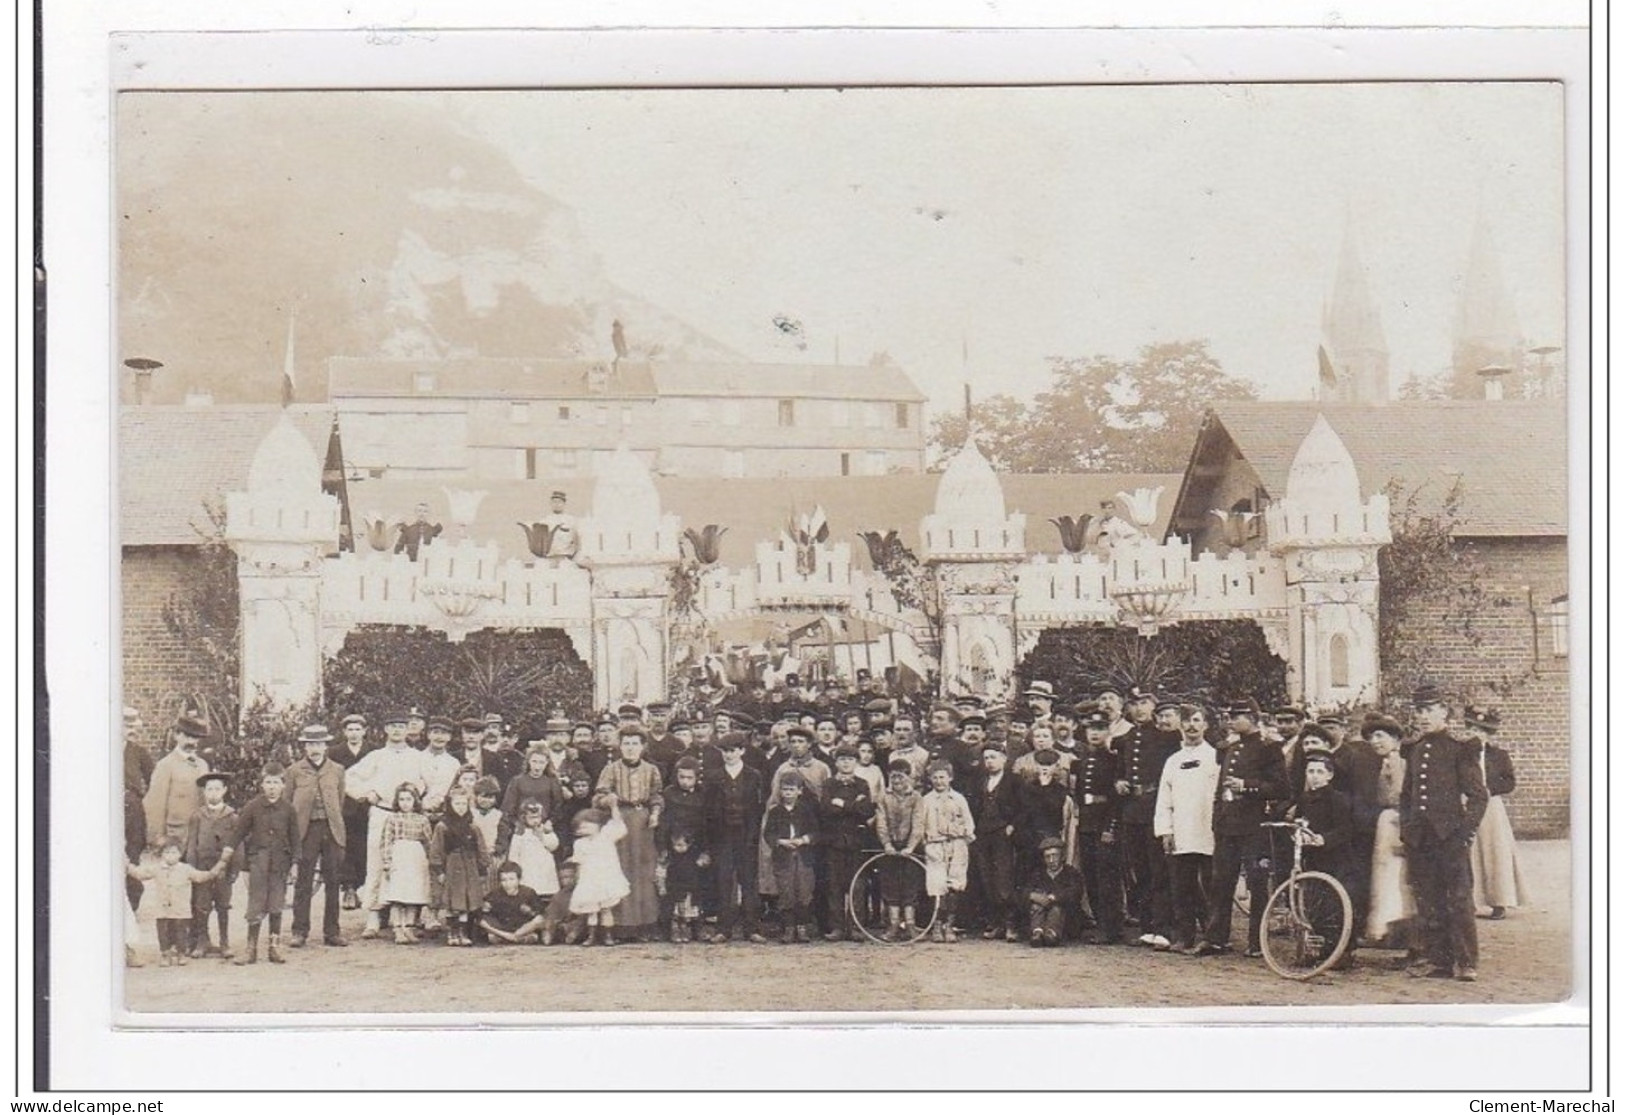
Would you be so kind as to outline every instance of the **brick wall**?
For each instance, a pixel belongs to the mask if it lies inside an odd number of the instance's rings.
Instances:
[[[163,748],[166,728],[172,724],[188,695],[205,689],[210,679],[206,661],[169,630],[164,621],[164,609],[170,598],[182,589],[196,568],[196,549],[189,547],[125,547],[122,553],[121,571],[122,663],[123,703],[139,710],[146,726],[144,743],[157,752]]]
[[[1534,839],[1569,835],[1570,747],[1587,745],[1586,739],[1571,740],[1569,660],[1553,656],[1552,631],[1546,608],[1554,597],[1567,593],[1567,540],[1526,537],[1471,540],[1468,544],[1484,567],[1490,600],[1473,624],[1481,641],[1475,646],[1442,623],[1442,608],[1417,610],[1424,622],[1433,622],[1429,676],[1467,700],[1478,700],[1498,706],[1503,718],[1498,740],[1512,755],[1519,787],[1505,800],[1517,834]],[[1510,690],[1499,694],[1488,691],[1488,683],[1506,681]]]

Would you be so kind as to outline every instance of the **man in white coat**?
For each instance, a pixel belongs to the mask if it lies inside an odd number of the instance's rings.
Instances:
[[[1153,832],[1161,840],[1167,860],[1173,912],[1172,938],[1155,943],[1155,949],[1191,952],[1201,937],[1203,912],[1207,909],[1206,890],[1214,847],[1213,810],[1220,774],[1218,753],[1206,739],[1208,724],[1206,713],[1199,705],[1180,706],[1180,749],[1168,758],[1163,769],[1156,802]]]
[[[353,799],[370,803],[366,876],[360,896],[367,918],[362,937],[369,939],[379,936],[382,905],[381,896],[385,821],[394,809],[396,792],[402,784],[413,784],[421,795],[427,787],[426,753],[413,749],[407,742],[407,712],[389,713],[384,720],[385,746],[366,755],[347,772],[344,792]]]

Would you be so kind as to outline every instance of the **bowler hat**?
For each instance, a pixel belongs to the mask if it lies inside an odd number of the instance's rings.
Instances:
[[[197,786],[202,787],[211,781],[217,781],[229,787],[230,779],[224,772],[218,771],[211,771],[198,776],[195,780]]]
[[[190,738],[202,739],[208,736],[209,732],[207,725],[200,719],[194,715],[186,714],[179,717],[175,725],[175,731]]]

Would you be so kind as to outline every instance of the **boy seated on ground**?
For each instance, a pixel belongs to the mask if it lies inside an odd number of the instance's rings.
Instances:
[[[548,945],[559,943],[574,945],[580,941],[586,928],[585,917],[570,913],[570,906],[578,876],[578,868],[574,862],[567,861],[560,864],[558,870],[560,889],[546,903],[541,934],[542,943]]]
[[[544,927],[544,904],[535,891],[521,883],[521,868],[510,860],[498,868],[498,886],[487,895],[483,903],[479,923],[492,942],[498,944],[533,944],[538,942],[539,932]]]
[[[1029,942],[1034,947],[1054,947],[1079,936],[1085,886],[1082,874],[1075,868],[1064,863],[1064,843],[1059,837],[1051,836],[1043,839],[1039,846],[1042,863],[1028,878],[1025,889],[1029,918]]]

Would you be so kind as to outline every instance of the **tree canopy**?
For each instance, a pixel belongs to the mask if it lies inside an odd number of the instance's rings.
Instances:
[[[1006,394],[995,395],[971,407],[970,419],[982,449],[998,468],[1016,472],[1181,471],[1185,466],[1204,412],[1214,401],[1257,398],[1253,383],[1227,375],[1201,340],[1145,345],[1129,361],[1101,355],[1083,358],[1052,357],[1052,385],[1025,404]],[[932,424],[932,447],[939,464],[962,445],[966,435],[966,415],[957,413],[937,417]]]

